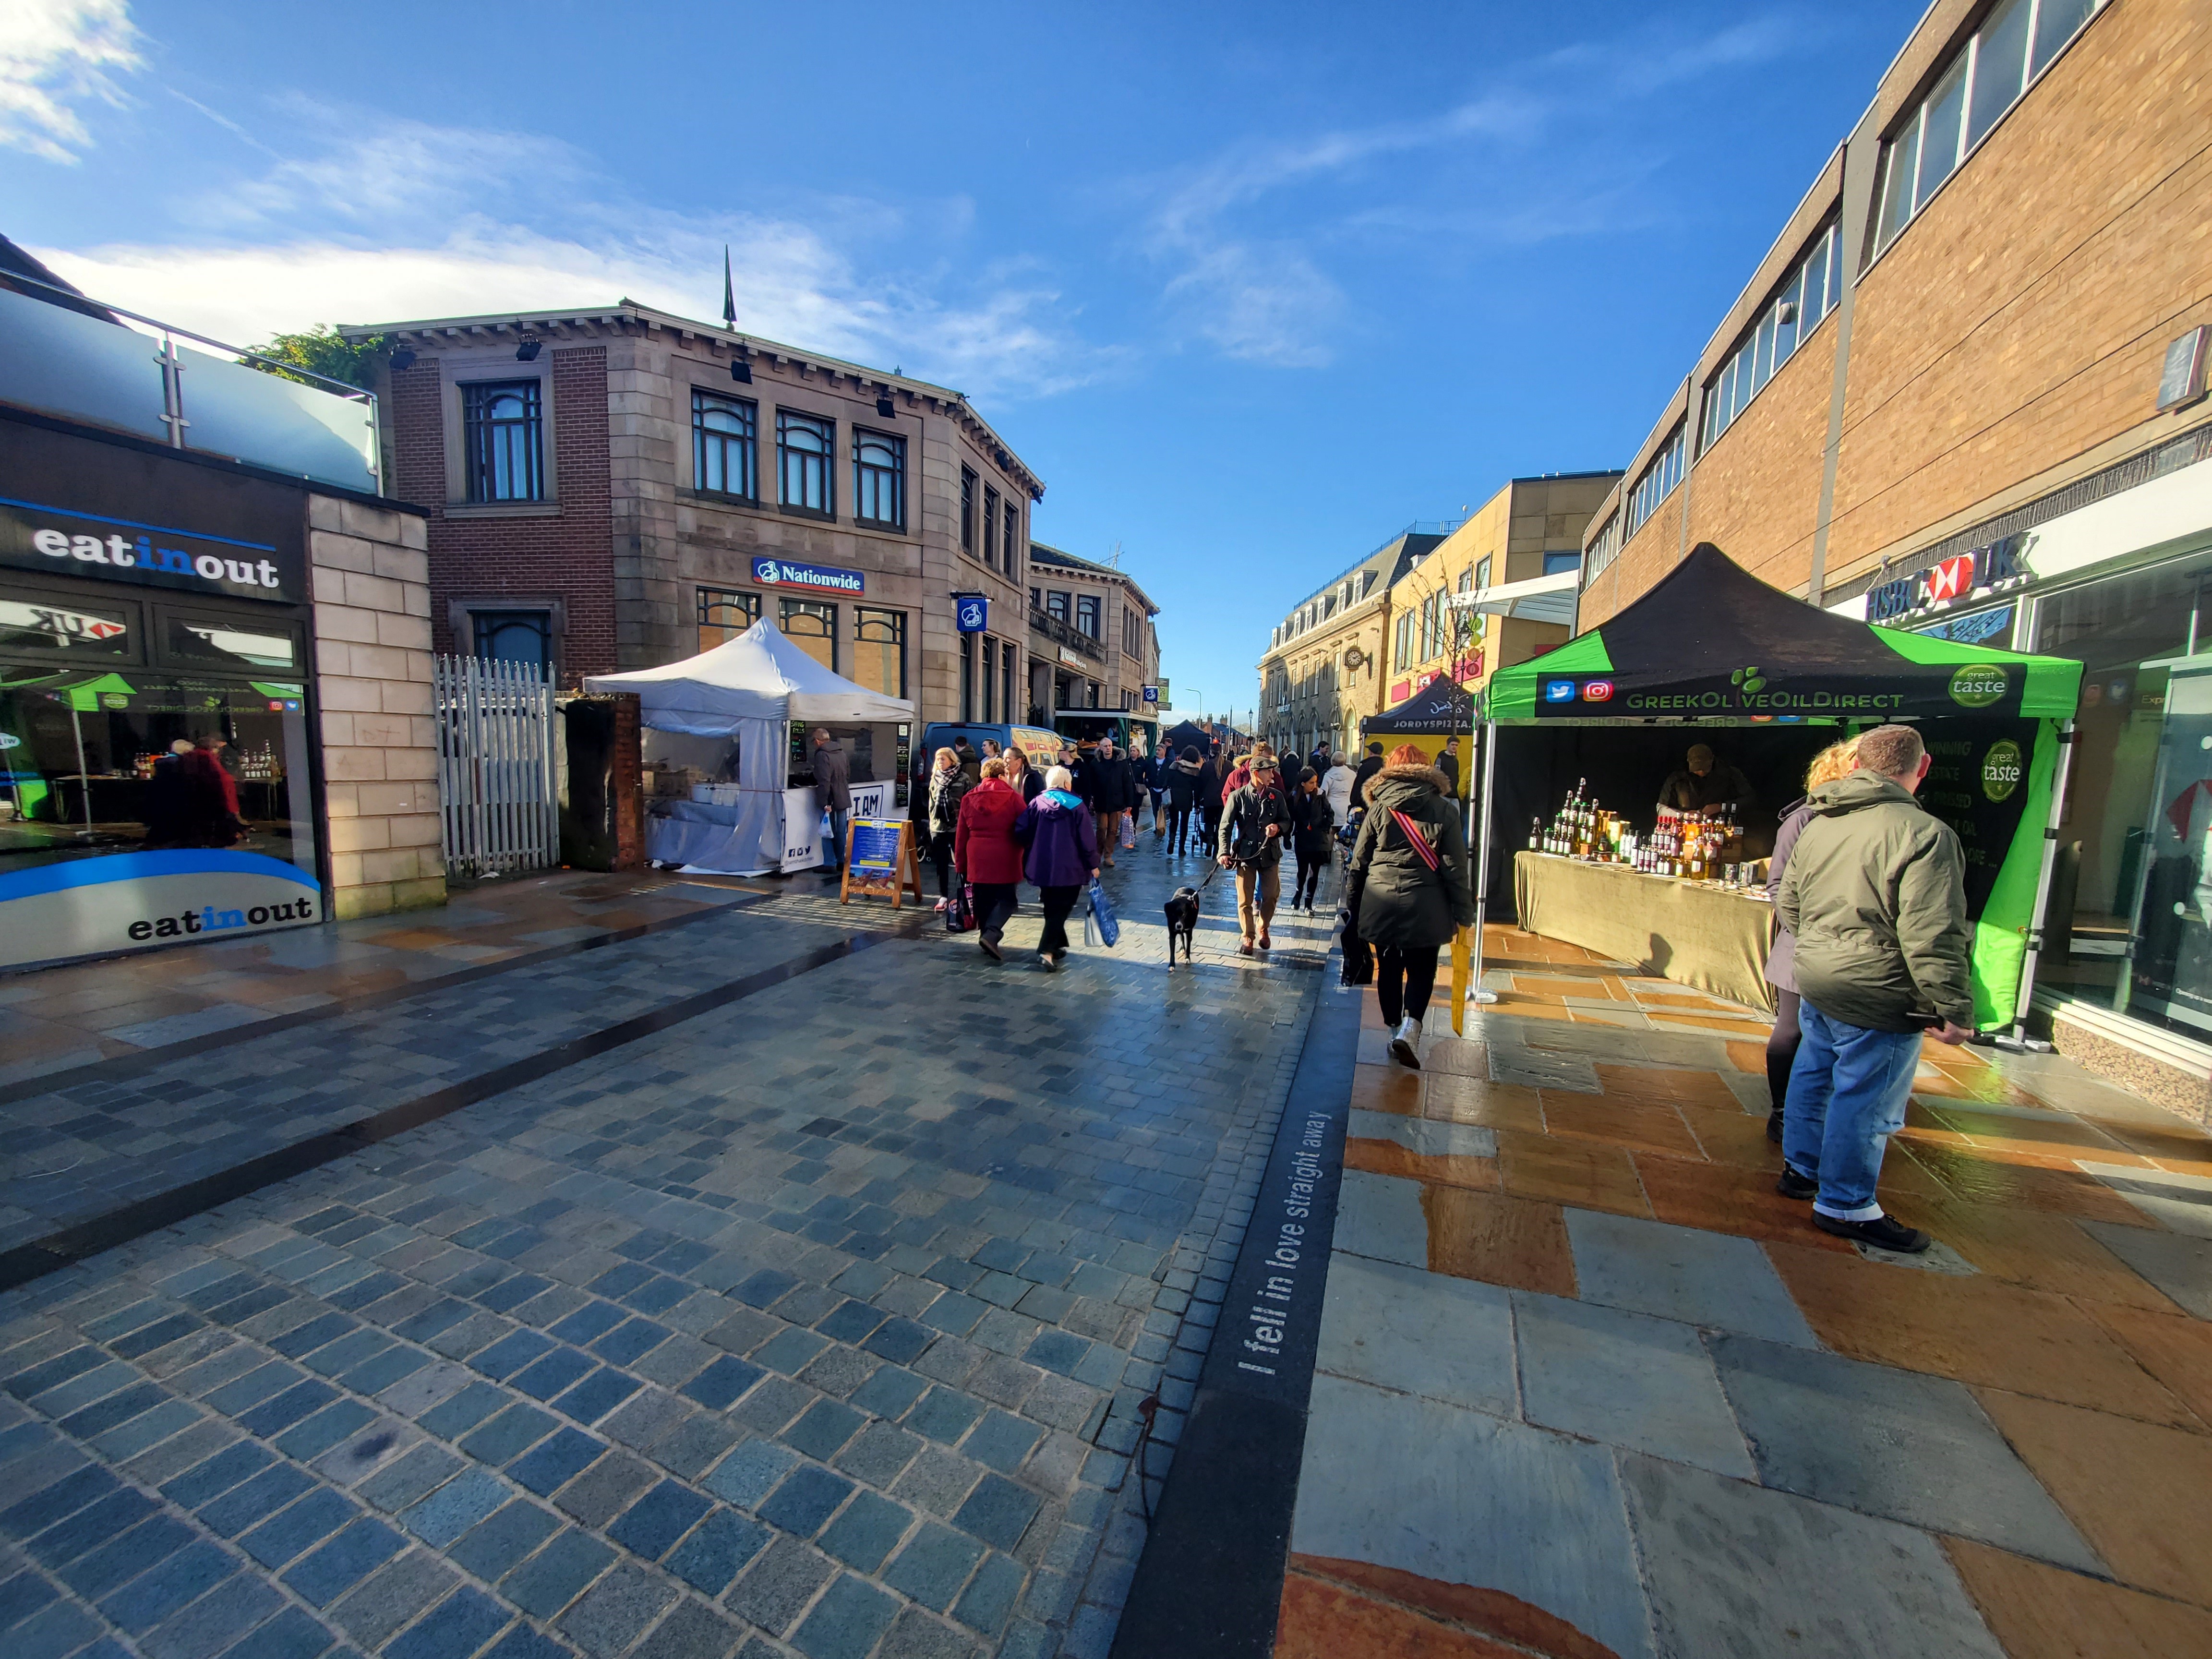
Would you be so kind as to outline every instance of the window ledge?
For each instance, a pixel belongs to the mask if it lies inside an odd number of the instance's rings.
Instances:
[[[684,489],[680,489],[676,492],[678,499],[719,507],[759,510],[763,505],[757,497],[748,497],[724,492]]]
[[[442,510],[447,519],[466,519],[513,517],[557,517],[562,510],[558,501],[526,501],[449,502]]]
[[[852,522],[857,529],[889,536],[902,538],[906,534],[905,526],[900,522],[866,518],[856,516]]]
[[[836,523],[836,516],[834,513],[780,503],[777,511],[783,515],[813,521],[826,523]]]

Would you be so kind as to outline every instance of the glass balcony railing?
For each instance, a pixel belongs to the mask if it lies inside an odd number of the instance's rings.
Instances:
[[[382,494],[374,395],[332,380],[306,386],[231,360],[249,353],[99,301],[93,302],[154,331],[143,333],[7,288],[0,288],[0,404],[137,436],[185,450],[216,454],[303,479],[372,494]],[[229,355],[220,356],[178,343],[191,339]],[[46,286],[11,272],[7,281],[26,287]]]

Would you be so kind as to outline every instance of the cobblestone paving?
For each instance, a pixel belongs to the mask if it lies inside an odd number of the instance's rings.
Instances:
[[[1143,1536],[1130,1467],[1143,1397],[1163,1395],[1152,1472],[1164,1473],[1304,1030],[1320,928],[1272,965],[1231,957],[1217,902],[1195,966],[1167,973],[1157,902],[1188,870],[1139,854],[1115,874],[1129,924],[1115,954],[1082,951],[1058,976],[936,936],[886,942],[0,1297],[0,1651],[16,1658],[134,1652],[155,1659],[613,1656],[1103,1655]],[[482,981],[433,1021],[416,1001],[313,1030],[380,1058],[387,1097],[544,1041],[568,1026],[738,977],[870,912],[800,898],[552,965],[552,981]],[[348,1080],[347,1109],[380,1102],[366,1065]]]

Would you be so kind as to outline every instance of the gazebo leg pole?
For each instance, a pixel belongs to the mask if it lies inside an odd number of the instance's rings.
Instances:
[[[2045,929],[2049,923],[2045,914],[2054,876],[2055,862],[2075,738],[2075,723],[2070,719],[2058,722],[2059,752],[2054,775],[2052,796],[2045,829],[2037,887],[2011,1030],[1993,1039],[1994,1046],[2009,1052],[2050,1052],[2051,1043],[2027,1037],[2026,1022],[2032,1000]],[[2070,927],[2070,919],[2062,919],[2058,925]]]
[[[1494,719],[1485,722],[1482,735],[1482,799],[1479,809],[1479,833],[1474,878],[1476,918],[1474,925],[1468,1000],[1478,1004],[1497,1002],[1497,993],[1483,988],[1484,941],[1489,878],[1492,817],[1498,726]]]

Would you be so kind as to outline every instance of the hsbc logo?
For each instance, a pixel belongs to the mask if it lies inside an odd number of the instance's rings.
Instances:
[[[1581,690],[1582,699],[1588,702],[1599,702],[1608,701],[1613,697],[1614,690],[1613,683],[1605,680],[1596,680],[1585,683]]]
[[[1961,598],[1973,590],[1976,562],[1972,554],[1958,556],[1931,567],[1924,575],[1926,603],[1935,604]]]

